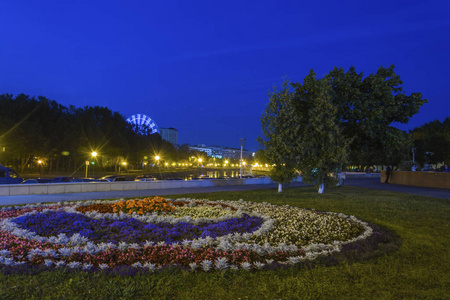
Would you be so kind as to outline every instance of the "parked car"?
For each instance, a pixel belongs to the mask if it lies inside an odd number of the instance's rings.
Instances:
[[[135,181],[154,181],[158,180],[151,175],[141,175],[137,176],[134,180]]]
[[[3,167],[0,163],[0,184],[16,184],[21,183],[24,181],[23,180],[14,170],[10,169],[11,168]]]
[[[125,177],[124,176],[116,175],[106,175],[108,176],[101,177],[100,180],[107,180],[108,182],[125,181]]]
[[[97,182],[99,181],[93,178],[73,178],[68,182],[75,182],[79,183],[88,182]]]
[[[47,183],[55,183],[51,180],[53,179],[43,178],[38,178],[34,179],[28,179],[23,181],[22,184],[30,184]]]
[[[22,182],[20,183],[23,184],[36,184],[39,182],[35,179],[29,179],[25,180]]]
[[[51,179],[45,178],[38,178],[36,179],[38,183],[53,183],[55,182]]]
[[[62,176],[60,177],[56,177],[52,178],[53,182],[56,183],[70,182],[75,178],[71,177],[68,177]]]

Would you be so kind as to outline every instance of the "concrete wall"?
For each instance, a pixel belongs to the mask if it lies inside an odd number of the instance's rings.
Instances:
[[[244,179],[227,179],[223,180],[219,179],[212,180],[208,179],[187,181],[169,180],[142,182],[131,181],[113,182],[73,183],[32,184],[0,185],[0,196],[28,195],[41,194],[77,193],[88,192],[120,191],[133,190],[161,189],[176,188],[202,187],[219,186],[243,185],[256,184],[269,184],[273,182],[269,178],[248,178]]]
[[[389,183],[406,185],[415,186],[425,187],[440,188],[445,188],[450,189],[450,173],[446,172],[423,172],[401,171],[393,171],[393,172],[389,179]],[[385,182],[386,177],[385,171],[381,171],[381,182]]]

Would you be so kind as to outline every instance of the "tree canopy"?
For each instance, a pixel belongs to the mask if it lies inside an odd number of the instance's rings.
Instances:
[[[398,153],[408,153],[407,149],[411,146],[408,136],[402,131],[392,126],[393,122],[402,123],[407,123],[412,116],[417,113],[422,105],[428,102],[420,93],[413,93],[408,96],[403,92],[402,83],[399,75],[395,74],[393,64],[389,68],[379,67],[377,72],[364,78],[363,72],[357,73],[353,66],[346,72],[341,68],[336,67],[327,74],[332,89],[331,100],[336,108],[339,119],[339,125],[345,137],[351,139],[349,159],[352,164],[359,165],[385,164],[391,163]]]
[[[415,128],[410,132],[414,141],[414,145],[416,149],[415,159],[422,165],[427,164],[450,163],[450,117],[448,117],[442,122],[436,120],[425,124],[419,127]]]
[[[364,165],[398,163],[408,155],[412,141],[408,134],[392,126],[394,122],[406,124],[426,101],[420,93],[405,94],[402,89],[400,77],[394,71],[394,64],[388,68],[380,67],[377,72],[366,77],[352,67],[346,72],[341,68],[336,67],[321,79],[317,79],[313,69],[302,83],[290,83],[294,90],[290,90],[286,81],[280,91],[269,94],[269,103],[261,119],[263,132],[265,139],[259,138],[265,154],[271,162],[277,165],[271,177],[278,182],[291,181],[293,169],[298,168],[302,173],[304,180],[320,184],[325,183],[330,179],[329,174],[337,171],[344,167],[346,163]]]
[[[295,85],[296,89],[296,113],[300,121],[298,126],[302,129],[297,137],[299,147],[297,150],[298,162],[298,166],[302,173],[303,180],[310,183],[316,183],[320,187],[318,192],[323,192],[324,188],[327,183],[336,181],[336,174],[345,167],[347,160],[347,151],[349,140],[342,135],[342,131],[338,126],[339,118],[337,114],[337,109],[331,101],[331,87],[329,84],[329,78],[317,79],[313,69],[310,74],[305,78],[303,84],[298,83]]]
[[[272,179],[279,183],[279,193],[282,190],[281,185],[286,184],[290,182],[299,175],[297,170],[298,164],[298,154],[299,140],[296,138],[300,133],[301,128],[298,126],[300,122],[295,111],[293,94],[290,90],[289,82],[285,81],[279,91],[275,88],[269,95],[269,102],[261,119],[262,127],[262,131],[265,139],[259,137],[259,141],[264,148],[264,157],[274,165],[269,174]]]

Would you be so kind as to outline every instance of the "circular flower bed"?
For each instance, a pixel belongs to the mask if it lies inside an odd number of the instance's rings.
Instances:
[[[175,265],[193,270],[262,269],[274,264],[293,265],[338,252],[347,244],[365,239],[372,234],[372,228],[354,217],[341,214],[321,212],[286,206],[240,201],[217,201],[182,199],[172,200],[156,197],[137,200],[71,202],[8,207],[0,209],[0,264],[11,266],[26,266],[61,267],[90,270],[108,269],[125,266],[154,271],[163,267]]]

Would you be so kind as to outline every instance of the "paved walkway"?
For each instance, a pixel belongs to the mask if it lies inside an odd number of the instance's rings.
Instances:
[[[450,199],[450,186],[449,189],[432,188],[411,186],[394,184],[389,184],[381,183],[379,178],[377,179],[353,179],[345,181],[345,185],[381,190],[411,194],[425,196],[435,197],[439,198]]]
[[[244,185],[217,187],[189,188],[183,188],[152,190],[123,191],[105,192],[75,193],[43,195],[7,196],[0,196],[0,205],[12,205],[32,203],[70,201],[101,199],[111,199],[133,197],[140,197],[162,195],[171,195],[191,193],[206,193],[228,191],[241,191],[261,189],[277,189],[277,184],[262,184],[260,185]],[[450,199],[450,189],[441,189],[417,187],[380,183],[380,179],[349,179],[345,181],[345,185],[404,193],[448,199]],[[293,183],[290,187],[302,187],[307,185],[304,183]]]

